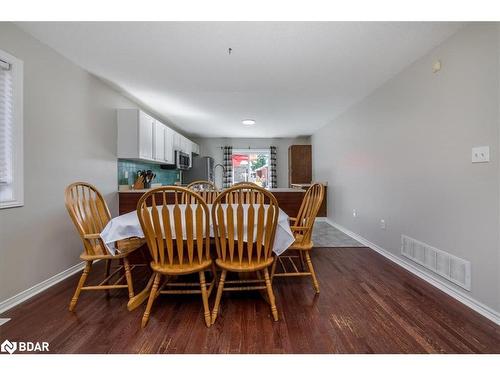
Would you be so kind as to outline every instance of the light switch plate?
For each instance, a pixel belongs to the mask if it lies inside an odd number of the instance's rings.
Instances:
[[[490,161],[489,150],[489,146],[480,146],[478,147],[473,147],[472,150],[472,163],[481,163],[488,162]]]

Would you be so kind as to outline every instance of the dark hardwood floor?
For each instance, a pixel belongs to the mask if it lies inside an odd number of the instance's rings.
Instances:
[[[200,296],[160,296],[153,308],[149,324],[144,330],[140,328],[143,307],[131,312],[126,309],[127,295],[122,291],[113,292],[108,300],[103,292],[83,292],[75,313],[68,312],[67,308],[79,275],[66,280],[2,315],[13,319],[0,327],[0,340],[48,341],[52,353],[500,353],[500,327],[367,248],[318,248],[313,251],[313,259],[321,286],[321,295],[315,296],[309,279],[276,279],[274,284],[280,320],[273,323],[268,305],[258,293],[224,294],[221,304],[221,314],[211,329],[205,327],[202,315],[202,305]],[[103,263],[95,266],[93,276],[102,277]]]

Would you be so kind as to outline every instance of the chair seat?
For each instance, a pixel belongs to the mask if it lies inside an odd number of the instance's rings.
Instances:
[[[257,260],[253,260],[249,263],[247,259],[243,259],[241,264],[238,259],[233,259],[232,263],[228,258],[225,262],[221,259],[216,259],[216,263],[219,267],[228,271],[237,272],[248,272],[260,270],[265,268],[269,266],[273,263],[274,259],[273,257],[270,257],[266,260],[262,260],[258,263]]]
[[[199,264],[196,260],[192,265],[186,264],[175,264],[171,265],[169,264],[165,264],[161,265],[151,261],[150,265],[153,271],[156,272],[167,275],[180,275],[193,273],[201,271],[211,266],[213,261],[209,258],[208,260],[204,260]]]
[[[302,240],[299,241],[297,238],[295,241],[288,249],[293,250],[311,250],[313,247],[313,243],[314,242],[310,241],[306,243],[302,243]]]
[[[80,259],[86,261],[104,259],[119,259],[128,256],[132,252],[136,250],[146,243],[145,239],[137,238],[126,239],[117,241],[117,246],[118,252],[114,255],[109,253],[98,244],[94,245],[94,254],[91,255],[84,252],[80,255]]]

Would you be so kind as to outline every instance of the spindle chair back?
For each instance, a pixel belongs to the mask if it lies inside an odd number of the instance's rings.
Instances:
[[[205,312],[205,324],[210,327],[210,312],[208,306],[208,298],[215,281],[215,274],[212,261],[210,257],[210,213],[207,205],[202,197],[195,192],[183,187],[167,186],[154,189],[148,192],[141,197],[137,205],[137,215],[152,257],[151,267],[154,274],[154,278],[148,302],[142,321],[142,327],[146,325],[149,319],[152,304],[159,294],[201,294]],[[193,273],[199,273],[199,283],[187,283],[171,282],[178,276]],[[214,275],[208,291],[206,284],[204,271],[211,267]],[[169,289],[179,287],[197,287],[197,289]],[[167,204],[167,194],[173,195],[169,201],[173,201],[173,204]],[[164,283],[160,286],[161,277],[165,277]],[[146,205],[150,200],[151,206]]]
[[[85,261],[85,266],[69,307],[70,312],[75,309],[81,291],[88,290],[104,290],[108,293],[110,289],[128,289],[129,300],[134,297],[132,274],[133,269],[138,265],[130,265],[128,257],[133,251],[140,249],[144,241],[138,238],[131,238],[117,241],[115,254],[110,253],[99,235],[111,219],[110,211],[100,192],[91,184],[84,182],[76,182],[69,185],[65,190],[65,205],[70,217],[80,236],[83,246],[83,251],[79,258]],[[92,266],[93,262],[98,260],[106,260],[105,277],[101,284],[86,286],[85,283]],[[117,260],[121,263],[111,272],[112,260]],[[110,282],[116,274],[120,277],[111,284]],[[120,284],[124,277],[127,284]]]
[[[287,250],[285,253],[276,258],[272,268],[272,273],[271,278],[280,277],[310,276],[316,293],[319,293],[319,283],[315,272],[310,254],[313,247],[312,235],[315,221],[323,201],[324,197],[324,185],[315,183],[311,186],[305,194],[296,218],[290,218],[292,232],[294,233],[295,241]],[[278,272],[276,271],[279,263]]]
[[[195,181],[189,184],[186,188],[197,193],[202,197],[207,204],[212,204],[219,193],[219,192],[216,186],[213,182],[204,180],[198,180],[200,181]],[[187,195],[184,195],[181,200],[185,203],[187,199]]]
[[[278,316],[268,270],[274,259],[272,255],[276,230],[279,218],[279,208],[276,198],[268,191],[257,186],[241,184],[223,191],[217,198],[212,207],[212,221],[217,253],[216,263],[222,270],[214,309],[212,313],[212,324],[216,319],[221,297],[223,291],[267,289],[270,304],[273,317],[277,321]],[[264,278],[226,281],[227,272],[245,273],[256,272],[261,276],[261,270],[264,274]],[[224,284],[237,284],[238,286],[224,288]],[[254,285],[248,286],[241,286],[246,283]]]

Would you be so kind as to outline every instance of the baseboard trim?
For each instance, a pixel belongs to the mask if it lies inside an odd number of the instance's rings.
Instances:
[[[33,286],[28,289],[17,294],[5,300],[0,302],[0,314],[12,308],[36,295],[41,292],[56,284],[73,275],[83,270],[84,262],[81,262]]]
[[[348,235],[364,245],[368,247],[420,278],[462,303],[483,316],[500,326],[500,313],[494,310],[457,289],[445,283],[437,277],[421,270],[414,265],[398,257],[361,236],[334,222],[328,219],[324,220],[332,226]]]

